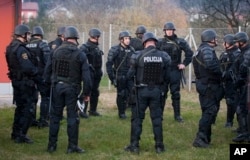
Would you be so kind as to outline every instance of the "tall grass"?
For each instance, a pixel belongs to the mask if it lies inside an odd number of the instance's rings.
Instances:
[[[73,160],[77,159],[100,160],[209,160],[229,160],[229,146],[232,138],[236,135],[232,131],[232,129],[224,128],[226,117],[225,103],[222,100],[222,105],[218,115],[216,123],[212,129],[212,142],[210,147],[206,149],[195,148],[191,146],[198,128],[198,123],[201,113],[196,92],[187,92],[186,90],[182,90],[182,115],[185,121],[184,123],[178,123],[174,121],[173,115],[173,111],[170,100],[168,98],[164,114],[163,126],[164,132],[164,143],[167,151],[161,154],[156,154],[154,148],[154,142],[151,121],[149,117],[149,112],[147,109],[146,117],[143,124],[143,131],[141,136],[140,147],[141,152],[138,156],[124,151],[123,148],[129,144],[130,134],[130,118],[123,120],[118,119],[117,109],[114,103],[115,99],[115,94],[113,90],[109,91],[101,92],[101,98],[98,109],[102,115],[101,117],[91,117],[88,119],[81,119],[79,137],[79,146],[85,149],[87,153],[81,154],[66,154],[67,144],[67,126],[65,118],[62,120],[60,128],[57,151],[51,154],[46,152],[48,140],[48,128],[39,129],[34,127],[30,128],[28,135],[34,140],[34,144],[16,144],[10,139],[11,129],[13,119],[14,107],[7,107],[0,109],[0,159],[9,160],[42,160],[46,159],[61,160]],[[108,98],[112,98],[114,100],[112,103],[104,101]],[[131,114],[129,108],[126,112],[129,118]]]

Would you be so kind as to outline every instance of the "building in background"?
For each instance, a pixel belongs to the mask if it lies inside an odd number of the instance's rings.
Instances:
[[[9,79],[7,75],[7,71],[8,71],[5,57],[5,53],[6,47],[10,42],[12,39],[13,32],[16,25],[21,23],[21,12],[22,0],[1,0],[0,3],[0,23],[1,21],[0,30],[0,36],[1,34],[0,43],[0,95],[5,94],[12,94],[12,87]]]
[[[22,19],[22,23],[28,23],[31,19],[35,19],[38,15],[39,7],[37,2],[26,2],[22,3],[22,9],[21,13]]]

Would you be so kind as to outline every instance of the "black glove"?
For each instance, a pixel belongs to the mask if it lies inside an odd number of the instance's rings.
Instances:
[[[113,86],[117,87],[117,83],[116,79],[113,79],[111,83],[113,84],[111,85],[115,85]]]

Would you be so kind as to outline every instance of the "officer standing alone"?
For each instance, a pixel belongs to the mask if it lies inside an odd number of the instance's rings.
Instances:
[[[30,40],[31,33],[30,32],[30,28],[26,25],[21,24],[16,26],[14,33],[14,38],[11,42],[6,49],[6,59],[9,71],[8,75],[11,81],[13,89],[13,100],[16,105],[12,130],[11,138],[17,143],[34,143],[27,135],[28,130],[32,122],[32,117],[34,113],[33,103],[34,101],[34,95],[36,91],[34,79],[38,72],[38,70],[32,62],[30,53],[26,47],[26,43]]]
[[[193,60],[194,71],[196,78],[196,89],[199,95],[199,99],[202,113],[199,123],[198,131],[195,139],[192,146],[197,147],[204,148],[208,147],[211,141],[212,125],[217,114],[220,102],[223,96],[223,86],[221,85],[221,81],[222,73],[220,68],[220,64],[214,49],[217,45],[216,33],[213,29],[209,29],[202,32],[201,37],[202,42],[199,47],[196,54],[194,55]]]
[[[96,28],[93,28],[89,30],[89,38],[87,42],[80,47],[80,51],[81,49],[86,55],[88,59],[88,62],[90,66],[90,70],[92,82],[92,88],[91,92],[90,101],[89,115],[92,116],[100,116],[100,113],[98,112],[97,111],[98,102],[100,93],[99,88],[100,82],[103,74],[102,67],[103,62],[102,58],[103,54],[103,51],[99,49],[98,44],[99,46],[99,39],[101,35],[101,34],[100,30]],[[80,116],[84,118],[88,118],[88,116],[86,112],[88,107],[88,102],[86,102],[85,105],[84,111],[82,112],[80,112]]]
[[[52,85],[54,85],[54,90],[53,97],[54,103],[50,115],[49,138],[48,148],[48,152],[53,152],[56,150],[61,117],[63,112],[64,106],[68,107],[67,108],[67,126],[68,142],[68,146],[67,153],[74,153],[72,152],[81,153],[85,151],[78,146],[78,142],[79,126],[80,120],[78,115],[78,111],[77,104],[78,97],[82,90],[82,93],[80,97],[84,97],[84,101],[88,101],[89,99],[91,87],[92,85],[90,77],[89,68],[86,55],[77,48],[78,44],[77,39],[79,39],[79,33],[77,29],[73,26],[68,26],[65,30],[65,40],[59,48],[53,53],[52,60]],[[45,81],[49,81],[50,75],[46,75]],[[45,73],[51,73],[49,72],[45,71]],[[82,82],[85,84],[82,86]]]
[[[187,41],[182,38],[176,37],[178,36],[174,33],[176,29],[173,23],[172,22],[168,22],[164,24],[163,30],[165,35],[164,38],[159,39],[159,41],[157,45],[159,49],[168,53],[171,58],[171,63],[172,61],[170,74],[171,74],[169,83],[165,84],[166,89],[166,93],[165,94],[167,99],[168,90],[169,91],[170,90],[172,102],[172,104],[174,111],[174,119],[178,122],[183,122],[183,118],[181,117],[180,108],[181,110],[180,101],[181,97],[180,92],[180,87],[182,79],[185,79],[184,71],[186,66],[190,64],[192,60],[193,52],[187,42]],[[184,58],[182,61],[182,51],[184,51],[185,55],[184,54]],[[164,110],[164,105],[163,108]]]
[[[130,41],[131,37],[128,31],[123,31],[119,33],[119,39],[120,43],[117,45],[111,47],[108,54],[106,65],[107,72],[110,80],[113,85],[117,88],[117,93],[116,102],[118,109],[118,115],[120,119],[126,119],[127,117],[125,113],[126,108],[128,104],[128,100],[129,94],[134,83],[130,83],[126,77],[130,66],[130,59],[133,53],[135,52],[133,47],[130,46]]]
[[[132,112],[131,123],[131,131],[130,144],[124,150],[132,152],[139,153],[139,144],[140,136],[142,132],[142,124],[145,117],[145,112],[148,106],[149,107],[151,120],[152,121],[156,152],[159,153],[166,151],[163,142],[162,119],[163,121],[162,112],[162,101],[164,97],[162,97],[162,85],[164,85],[164,81],[169,81],[169,72],[171,60],[167,53],[163,51],[157,50],[155,44],[157,40],[153,33],[149,32],[146,32],[143,37],[143,42],[145,49],[141,51],[135,53],[131,59],[131,66],[129,70],[127,75],[128,79],[132,79],[135,75],[135,82],[137,101],[137,105],[131,108]]]

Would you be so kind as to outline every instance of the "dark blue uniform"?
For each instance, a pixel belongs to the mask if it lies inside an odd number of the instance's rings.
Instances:
[[[76,105],[78,97],[82,89],[82,96],[89,96],[92,85],[89,71],[89,67],[85,53],[81,52],[80,51],[75,44],[68,42],[63,42],[63,44],[53,53],[52,64],[48,64],[48,66],[52,66],[50,69],[50,67],[45,70],[45,73],[52,73],[52,75],[46,75],[46,82],[52,76],[53,93],[53,99],[54,103],[51,107],[49,133],[49,147],[56,146],[61,117],[63,113],[64,106],[68,107],[67,108],[67,128],[69,148],[74,148],[78,145],[78,141],[79,119],[77,109],[78,111],[77,105]],[[83,81],[84,85],[82,88],[82,82]]]
[[[139,142],[142,131],[142,124],[145,117],[145,112],[148,106],[149,107],[151,120],[152,120],[153,129],[155,144],[155,148],[160,147],[162,150],[164,147],[163,143],[162,124],[162,112],[163,114],[162,105],[163,98],[162,91],[163,93],[162,87],[165,81],[169,81],[169,72],[171,61],[170,57],[165,52],[157,50],[154,46],[150,46],[145,49],[137,52],[132,56],[131,61],[131,66],[129,71],[127,75],[128,79],[132,79],[135,75],[135,82],[137,101],[137,105],[131,108],[132,109],[131,128],[131,140],[130,138],[131,146],[129,147],[139,147]]]
[[[38,74],[38,70],[35,66],[31,61],[31,55],[24,43],[16,39],[14,39],[7,48],[6,53],[6,58],[8,66],[9,72],[8,74],[11,81],[12,82],[14,102],[16,105],[15,113],[14,117],[13,128],[11,136],[18,143],[26,142],[29,143],[28,139],[26,135],[31,124],[34,111],[32,104],[34,102],[33,97],[35,93],[36,89],[35,83],[33,79]]]
[[[102,62],[103,51],[100,50],[98,46],[98,43],[91,42],[89,39],[87,42],[80,47],[80,51],[81,50],[86,54],[90,68],[92,83],[92,87],[90,101],[90,108],[89,113],[93,115],[98,115],[100,114],[96,112],[98,103],[98,99],[100,94],[99,90],[99,86],[103,73],[102,68],[103,60]],[[86,113],[88,102],[86,102],[85,105],[84,112]]]
[[[239,51],[238,47],[234,46],[233,48],[227,49],[221,54],[219,59],[221,64],[221,68],[223,73],[222,76],[223,85],[227,107],[227,120],[225,126],[226,127],[232,127],[233,125],[234,114],[236,113],[236,109],[238,104],[239,96],[238,89],[237,91],[236,84],[238,74],[237,63],[238,65],[240,54],[240,49]]]
[[[32,37],[30,41],[27,45],[32,55],[34,63],[38,69],[38,74],[36,77],[35,81],[37,85],[37,88],[41,96],[40,111],[40,117],[38,125],[41,127],[48,126],[48,122],[45,120],[48,120],[49,108],[50,87],[50,86],[45,83],[43,77],[44,69],[50,55],[50,49],[47,43],[40,39]]]
[[[126,106],[128,101],[129,93],[133,85],[130,81],[128,81],[126,77],[130,66],[130,60],[131,56],[134,52],[133,48],[129,46],[126,48],[119,44],[120,45],[113,46],[109,51],[107,59],[106,66],[107,71],[110,81],[116,86],[117,90],[117,95],[116,102],[118,109],[118,113],[120,118],[126,118],[125,114]]]
[[[220,101],[223,96],[223,87],[221,83],[221,79],[222,75],[219,61],[216,55],[214,48],[209,45],[205,42],[203,42],[199,47],[197,52],[193,59],[194,72],[196,77],[196,89],[199,95],[199,98],[202,114],[201,118],[199,122],[199,126],[196,138],[193,145],[196,146],[196,143],[202,144],[203,147],[207,147],[211,141],[211,136],[212,132],[211,127],[214,122],[219,107]]]
[[[250,130],[249,126],[250,120],[249,107],[247,101],[248,103],[248,96],[249,98],[248,91],[248,82],[249,84],[248,74],[250,63],[250,44],[248,44],[243,47],[240,47],[241,53],[240,59],[239,62],[239,72],[237,86],[240,92],[240,96],[238,105],[237,109],[238,121],[239,125],[238,132],[239,134],[234,138],[233,139],[234,142],[242,142],[246,141],[250,142]]]
[[[169,82],[165,84],[166,89],[166,93],[165,94],[167,99],[167,94],[170,89],[172,104],[174,111],[174,118],[178,121],[182,122],[182,118],[180,116],[180,101],[181,97],[180,92],[180,88],[182,76],[181,77],[182,71],[178,67],[179,64],[184,64],[185,66],[189,65],[192,60],[193,52],[188,44],[184,39],[180,38],[179,38],[174,33],[174,35],[170,37],[166,36],[163,38],[159,39],[159,41],[157,45],[157,48],[168,53],[171,58],[172,64],[171,62],[170,80]],[[184,51],[185,55],[183,61],[182,58],[182,51]],[[164,104],[165,106],[165,101]]]

